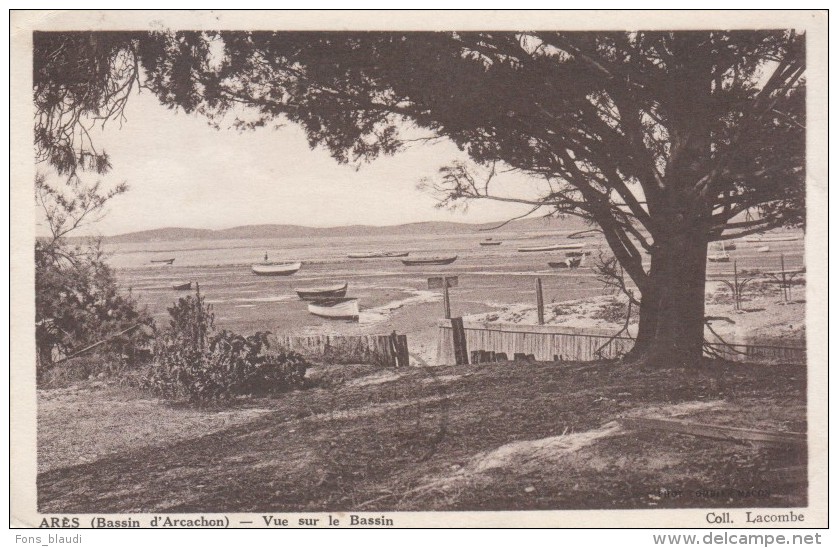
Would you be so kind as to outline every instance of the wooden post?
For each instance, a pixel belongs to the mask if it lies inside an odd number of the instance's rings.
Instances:
[[[449,288],[458,286],[458,276],[445,276],[441,277],[432,277],[428,278],[428,289],[443,289],[443,314],[445,319],[451,319],[450,301]]]
[[[455,361],[456,365],[468,365],[469,361],[467,345],[462,317],[451,318],[452,333]]]
[[[740,291],[738,282],[738,278],[737,261],[734,261],[734,296],[735,310],[740,310]]]
[[[447,279],[443,278],[443,296],[444,318],[447,319],[451,319],[450,303],[448,282]]]
[[[196,301],[197,321],[196,326],[198,343],[200,351],[204,349],[204,335],[203,330],[201,325],[202,321],[202,307],[201,303],[200,294],[199,282],[195,281],[196,289]]]
[[[782,253],[780,257],[781,261],[781,280],[782,280],[781,284],[783,289],[784,299],[787,302],[789,299],[789,292],[787,288],[787,284],[784,263],[784,256]]]
[[[387,356],[388,366],[399,367],[398,358],[399,350],[397,337],[399,336],[397,334],[394,330],[388,338],[387,351],[388,349]]]
[[[542,281],[540,277],[536,279],[536,293],[537,303],[538,325],[544,325],[544,306],[542,286]]]
[[[409,367],[409,355],[407,339],[407,335],[397,335],[398,351],[398,355],[397,355],[399,367]]]

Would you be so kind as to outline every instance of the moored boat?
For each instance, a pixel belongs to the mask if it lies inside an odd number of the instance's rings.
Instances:
[[[192,282],[185,282],[181,283],[176,283],[172,285],[173,290],[177,290],[179,291],[186,290],[190,290],[192,286]]]
[[[601,233],[601,230],[595,228],[593,229],[588,229],[572,233],[567,235],[567,239],[576,239],[596,237],[597,233]]]
[[[434,265],[445,265],[453,263],[458,257],[456,256],[449,256],[447,257],[428,257],[409,259],[402,259],[402,263],[407,266]]]
[[[291,263],[261,263],[252,265],[252,272],[257,275],[274,276],[283,276],[292,275],[301,269],[302,263],[300,262],[293,262]]]
[[[348,286],[347,282],[326,286],[294,289],[301,299],[306,300],[317,300],[339,298],[344,297],[347,291]]]
[[[548,262],[548,265],[553,268],[566,268],[570,269],[580,267],[583,257],[579,257],[571,258],[561,261]]]
[[[565,254],[568,257],[582,257],[591,255],[591,251],[570,251]]]
[[[801,238],[798,236],[764,236],[760,237],[746,237],[744,240],[745,242],[754,243],[785,242],[790,241],[796,241]]]
[[[767,253],[771,251],[770,246],[763,246],[756,249],[756,251],[760,253]]]
[[[708,260],[711,262],[730,262],[730,256],[726,251],[724,243],[720,241],[720,250],[716,253],[708,255]]]
[[[483,241],[479,242],[479,245],[484,246],[498,246],[502,244],[502,242],[500,241],[495,241],[490,238]]]
[[[560,244],[544,246],[534,246],[522,247],[517,250],[520,252],[541,252],[561,250],[576,250],[584,248],[585,244],[579,243],[581,244]]]
[[[150,262],[153,264],[165,264],[172,265],[175,260],[175,258],[169,258],[167,259],[163,259],[151,260]]]
[[[318,300],[308,304],[308,309],[310,313],[318,316],[331,319],[358,320],[359,316],[359,310],[358,299],[354,298],[338,298],[334,299]]]
[[[377,251],[373,252],[366,252],[352,253],[348,254],[348,258],[364,259],[377,258],[384,258],[405,257],[409,255],[409,252],[390,252]]]

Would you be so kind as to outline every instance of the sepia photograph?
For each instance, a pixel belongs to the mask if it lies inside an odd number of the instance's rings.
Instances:
[[[421,12],[393,13],[104,11],[68,12],[12,11],[12,268],[13,272],[11,522],[16,527],[135,528],[292,527],[821,527],[826,525],[826,12]]]

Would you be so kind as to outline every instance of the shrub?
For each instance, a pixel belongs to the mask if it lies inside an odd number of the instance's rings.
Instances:
[[[96,243],[87,248],[72,247],[62,242],[53,242],[48,245],[38,241],[35,247],[35,282],[37,373],[39,381],[53,369],[54,362],[100,341],[111,338],[108,342],[96,349],[97,359],[113,368],[132,366],[150,339],[150,329],[134,329],[118,337],[113,336],[137,324],[149,326],[153,324],[151,316],[131,295],[120,292],[113,272],[106,262],[104,255]]]
[[[607,303],[600,305],[598,309],[591,314],[591,318],[596,319],[601,319],[611,323],[616,323],[621,324],[625,322],[628,311],[628,302],[615,299]],[[639,312],[638,307],[633,306],[631,313],[631,321],[634,322],[639,318]]]
[[[580,314],[580,309],[575,306],[566,305],[561,303],[553,305],[552,310],[555,317],[574,314]]]
[[[171,317],[170,327],[158,335],[154,347],[155,361],[140,385],[160,396],[176,399],[185,399],[194,403],[226,402],[242,395],[263,395],[305,387],[305,373],[309,365],[299,354],[281,349],[270,351],[267,332],[259,332],[247,337],[224,330],[219,332],[215,331],[211,306],[206,305],[200,294],[179,299],[169,310]]]

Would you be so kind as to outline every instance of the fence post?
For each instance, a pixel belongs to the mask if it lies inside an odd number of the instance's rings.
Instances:
[[[539,276],[536,280],[536,291],[537,305],[538,325],[544,325],[544,306],[542,286],[542,281]]]
[[[449,290],[447,279],[443,277],[443,295],[444,319],[450,319],[451,317],[450,305]]]
[[[397,339],[399,351],[398,356],[399,367],[409,367],[409,355],[407,339],[407,335],[398,335]]]
[[[201,299],[200,292],[199,282],[195,281],[196,291],[196,307],[197,315],[196,326],[198,338],[199,349],[203,352],[204,346],[204,332],[202,324],[203,315]]]
[[[784,299],[787,302],[789,299],[790,287],[789,289],[787,285],[786,274],[784,264],[784,255],[782,254],[780,255],[781,265],[781,277],[782,281],[781,284],[783,289]]]
[[[399,367],[398,358],[398,344],[397,335],[394,330],[387,338],[386,349],[387,361],[387,365],[393,367]]]
[[[468,365],[469,361],[467,345],[462,317],[451,318],[452,336],[456,365]]]

